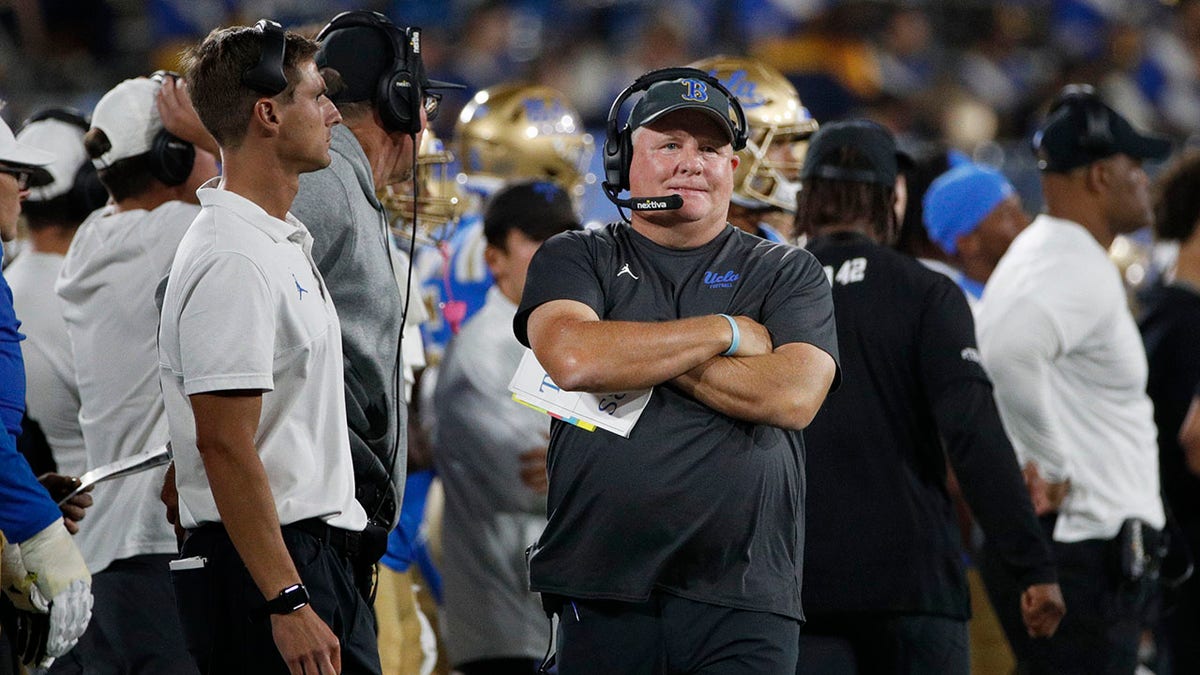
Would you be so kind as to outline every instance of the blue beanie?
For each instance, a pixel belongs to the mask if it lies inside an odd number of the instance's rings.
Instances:
[[[924,220],[930,238],[949,254],[953,255],[957,253],[956,241],[959,236],[973,232],[982,220],[988,216],[998,204],[1015,192],[1008,180],[998,170],[967,162],[940,175],[930,186],[923,199]]]

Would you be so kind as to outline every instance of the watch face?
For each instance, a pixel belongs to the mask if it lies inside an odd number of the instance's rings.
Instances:
[[[297,584],[284,589],[275,599],[267,602],[267,609],[270,614],[289,614],[309,604],[309,595],[306,588],[301,584]]]

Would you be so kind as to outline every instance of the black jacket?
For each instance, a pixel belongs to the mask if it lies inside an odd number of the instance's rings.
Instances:
[[[1056,580],[1050,547],[1035,517],[1012,448],[1003,429],[976,346],[973,318],[962,292],[950,279],[859,234],[837,234],[818,238],[808,248],[824,266],[832,284],[844,385],[831,395],[805,434],[809,491],[806,506],[807,538],[803,603],[810,616],[828,612],[869,611],[936,614],[966,619],[969,615],[964,555],[946,482],[947,457],[967,501],[994,549],[1023,586]]]

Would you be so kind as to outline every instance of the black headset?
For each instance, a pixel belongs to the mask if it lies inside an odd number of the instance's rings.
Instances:
[[[392,63],[378,79],[372,100],[384,126],[389,132],[401,132],[414,136],[421,131],[421,108],[424,102],[422,63],[420,53],[420,28],[408,27],[402,30],[383,15],[372,11],[356,10],[339,13],[318,33],[316,40],[321,43],[334,31],[355,27],[364,27],[382,32],[392,46]],[[393,380],[396,396],[400,397],[404,387],[402,369],[404,328],[407,322],[408,308],[413,295],[411,284],[414,266],[416,228],[414,228],[409,250],[408,283],[397,336],[397,358],[393,373]],[[394,471],[399,454],[401,437],[398,424],[397,433],[386,464],[387,479],[393,507],[398,510],[401,506],[394,491]],[[383,498],[368,517],[371,523],[376,524],[389,501]],[[413,217],[415,222],[419,186],[414,182]],[[385,238],[388,263],[394,265],[389,238]],[[417,154],[414,148],[413,159],[413,173],[415,177],[417,166]],[[404,410],[398,410],[397,415],[406,414]]]
[[[1079,106],[1085,114],[1085,131],[1078,141],[1081,148],[1094,152],[1102,152],[1112,147],[1115,141],[1111,131],[1108,111],[1101,102],[1093,87],[1086,84],[1071,84],[1065,86],[1060,92],[1050,111],[1052,115],[1059,110],[1069,106]]]
[[[728,99],[736,117],[736,126],[732,146],[735,151],[743,149],[747,141],[747,124],[744,111],[738,99],[715,77],[699,69],[684,67],[657,69],[641,76],[619,94],[609,111],[606,126],[606,139],[604,150],[605,181],[603,187],[613,200],[620,192],[629,188],[629,169],[632,157],[632,130],[627,122],[619,127],[618,116],[622,106],[633,94],[644,91],[656,83],[684,79],[700,80],[722,92]]]
[[[288,85],[284,68],[286,44],[286,35],[281,25],[275,21],[260,19],[253,30],[260,36],[260,49],[259,58],[256,64],[242,73],[241,78],[242,84],[256,91],[273,97],[284,91]]]
[[[1041,171],[1055,171],[1059,169],[1058,165],[1046,158],[1040,150],[1044,131],[1074,110],[1079,109],[1084,113],[1085,128],[1076,141],[1081,149],[1092,154],[1101,155],[1110,151],[1115,143],[1110,124],[1110,112],[1102,102],[1092,86],[1085,84],[1068,84],[1061,90],[1050,107],[1046,121],[1033,139],[1034,152],[1039,155],[1038,166]]]
[[[152,176],[167,186],[175,186],[183,184],[191,173],[194,164],[196,151],[194,145],[174,135],[164,128],[158,132],[152,142],[148,157],[149,170]],[[161,85],[168,77],[176,81],[180,77],[178,73],[165,70],[157,70],[149,77]]]
[[[424,103],[423,78],[420,48],[420,27],[407,27],[402,30],[381,13],[364,10],[353,10],[338,14],[318,34],[316,40],[322,43],[331,32],[354,27],[370,28],[381,32],[387,37],[392,49],[392,63],[379,78],[373,100],[385,128],[389,131],[415,135],[421,131],[421,109]]]
[[[96,170],[90,159],[85,159],[77,169],[67,192],[63,195],[70,206],[71,216],[81,219],[94,210],[105,204],[108,198],[107,191],[98,179]],[[25,121],[24,126],[48,120],[55,120],[73,126],[85,134],[90,128],[90,123],[84,115],[74,108],[60,107],[50,107],[38,111]]]
[[[90,122],[83,114],[74,108],[64,107],[50,107],[38,111],[25,121],[24,126],[37,122],[53,119],[77,127],[86,133],[90,128]]]

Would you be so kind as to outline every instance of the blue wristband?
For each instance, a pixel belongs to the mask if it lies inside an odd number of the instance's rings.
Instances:
[[[730,345],[728,349],[721,353],[722,356],[731,356],[736,353],[740,345],[740,330],[736,321],[733,317],[725,314],[718,314],[728,321],[732,331],[732,336]]]

